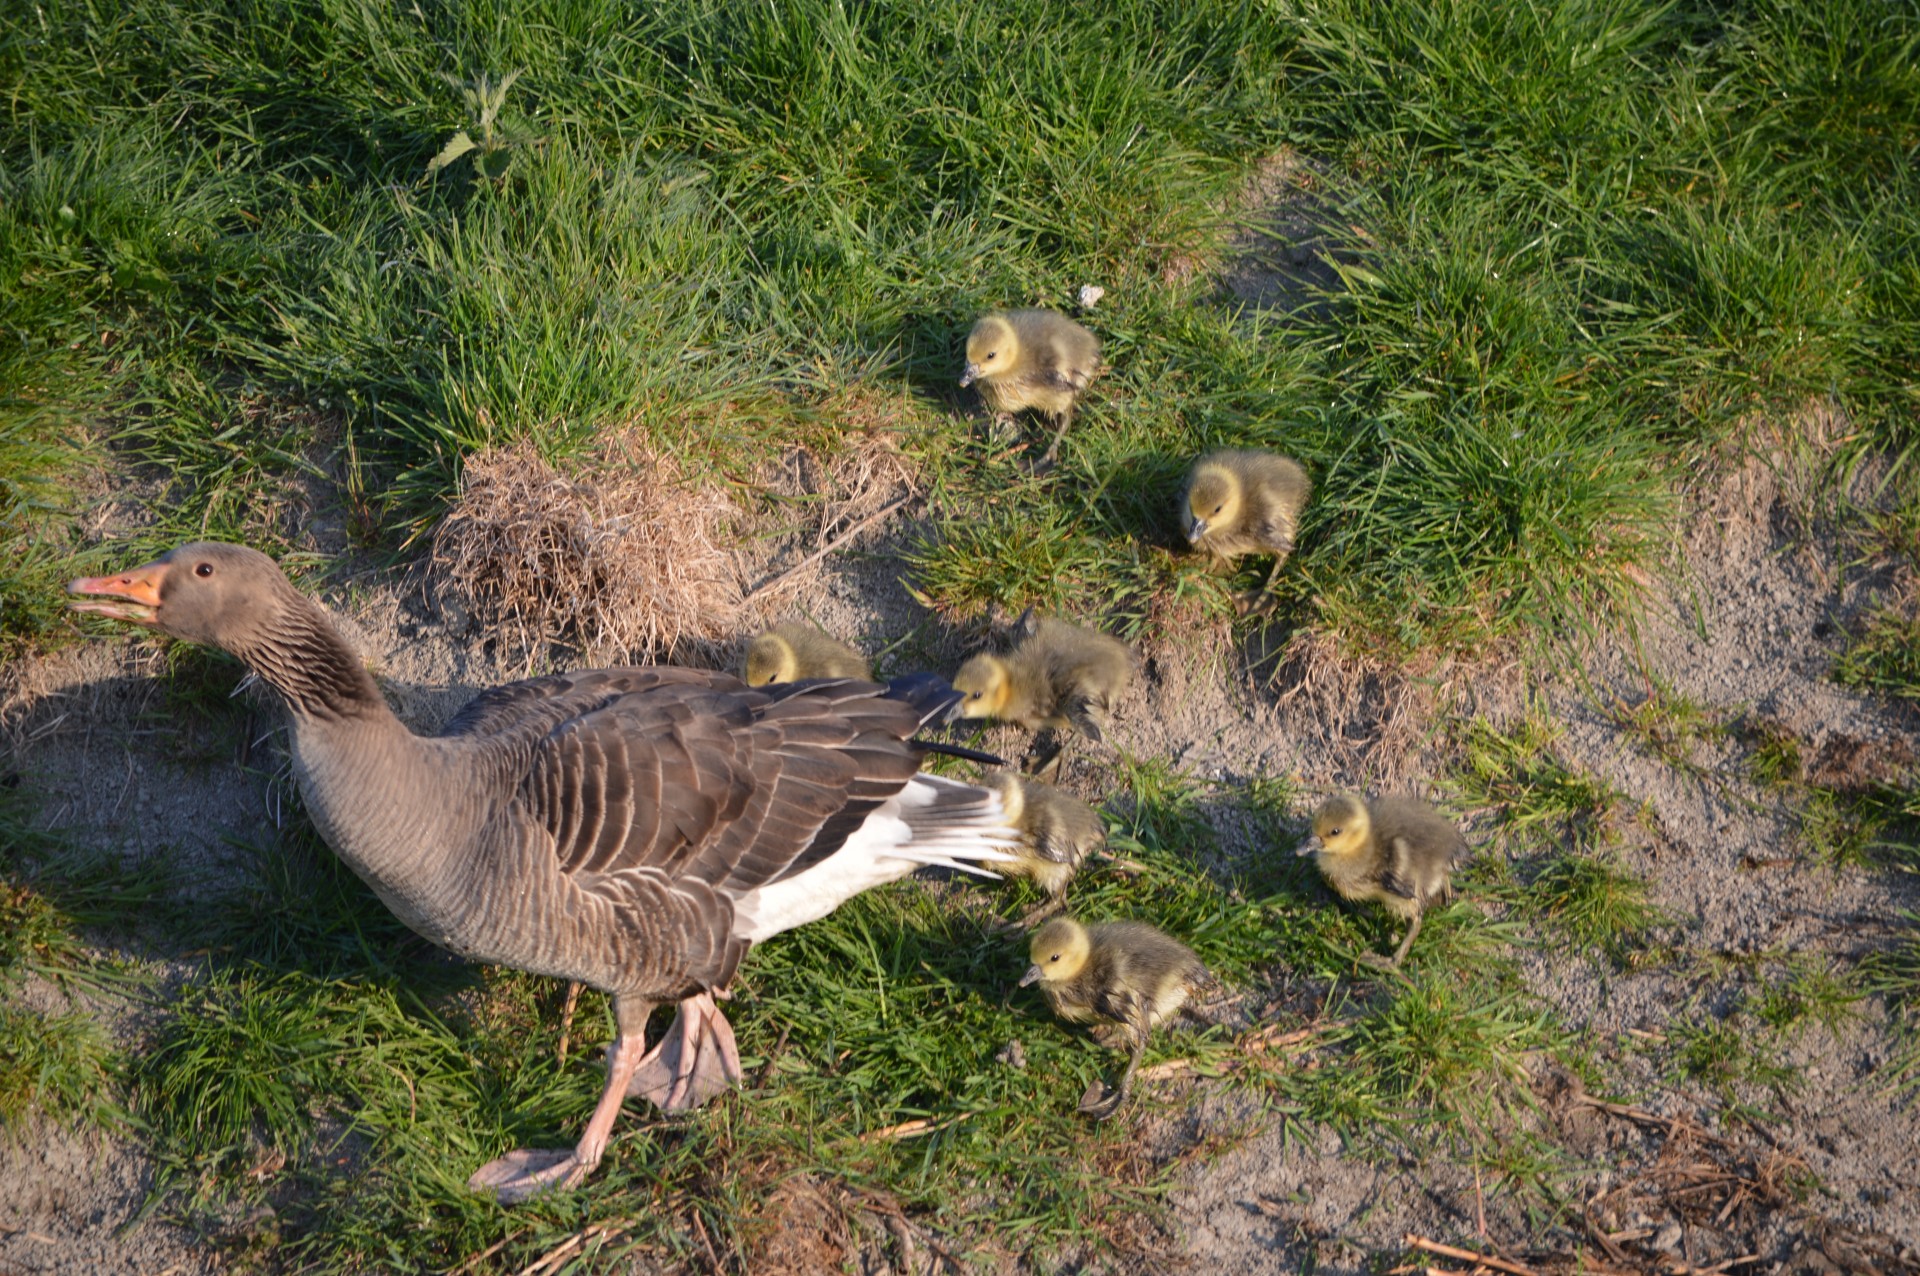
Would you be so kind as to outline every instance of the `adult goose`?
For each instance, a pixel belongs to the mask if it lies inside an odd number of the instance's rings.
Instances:
[[[459,955],[595,985],[611,994],[617,1023],[604,1092],[576,1148],[514,1151],[477,1171],[471,1185],[509,1202],[577,1183],[598,1164],[624,1097],[641,1094],[670,1111],[695,1106],[741,1078],[731,1028],[715,1004],[749,945],[824,916],[849,897],[931,863],[963,868],[1006,858],[998,797],[980,788],[918,772],[928,746],[913,734],[952,700],[918,681],[893,691],[864,681],[830,680],[750,689],[728,674],[668,667],[602,669],[518,681],[477,695],[434,737],[417,736],[395,717],[371,677],[325,616],[264,554],[235,544],[190,543],[125,574],[73,580],[74,607],[229,651],[278,692],[289,710],[294,771],[309,812],[328,843],[410,928]],[[643,1041],[651,1010],[676,1001],[676,1022],[651,1051]]]

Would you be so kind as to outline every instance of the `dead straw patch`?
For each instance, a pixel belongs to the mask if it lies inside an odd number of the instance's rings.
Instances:
[[[1351,653],[1332,636],[1304,629],[1294,631],[1279,650],[1267,655],[1251,649],[1248,654],[1253,676],[1271,689],[1282,729],[1320,737],[1331,755],[1328,774],[1305,777],[1312,783],[1361,784],[1379,791],[1406,791],[1435,770],[1438,724],[1443,710],[1456,717],[1475,712],[1506,719],[1519,699],[1514,664],[1494,658],[1469,665],[1441,657],[1424,657],[1403,665]]]
[[[532,667],[549,646],[560,645],[598,662],[696,657],[710,654],[738,627],[743,595],[731,552],[722,544],[737,513],[718,488],[688,483],[675,460],[632,442],[612,447],[591,467],[563,474],[524,442],[476,454],[466,464],[460,496],[432,533],[431,569],[437,595],[457,601]]]

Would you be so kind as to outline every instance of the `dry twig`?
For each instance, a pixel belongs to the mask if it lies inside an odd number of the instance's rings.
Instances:
[[[959,1122],[963,1117],[956,1116],[939,1121],[916,1119],[870,1131],[858,1136],[857,1141],[862,1143],[897,1140],[916,1137],[941,1130]]]
[[[1307,1027],[1283,1032],[1280,1025],[1272,1025],[1243,1037],[1235,1043],[1236,1049],[1249,1057],[1278,1051],[1310,1041],[1335,1025],[1321,1021]],[[1137,1079],[1143,1081],[1160,1080],[1190,1074],[1198,1069],[1200,1061],[1189,1057],[1166,1061],[1138,1071]],[[1229,1059],[1222,1062],[1223,1071],[1232,1071],[1246,1061]]]
[[[632,1225],[632,1220],[624,1219],[591,1225],[574,1234],[518,1272],[516,1276],[547,1276],[556,1271],[578,1252],[583,1252],[588,1244],[597,1241],[603,1246],[625,1235]]]
[[[1451,1246],[1409,1232],[1402,1242],[1408,1246],[1450,1258],[1465,1260],[1480,1266],[1507,1273],[1511,1276],[1542,1276],[1537,1270],[1516,1262]]]

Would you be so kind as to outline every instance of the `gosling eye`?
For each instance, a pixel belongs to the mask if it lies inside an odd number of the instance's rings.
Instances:
[[[983,361],[989,362],[997,358],[997,351],[995,352],[989,352]]]
[[[1224,502],[1215,506],[1212,512],[1214,515],[1218,515],[1224,507]]]
[[[1049,958],[1050,962],[1057,962],[1060,958],[1060,954],[1056,953]]]
[[[212,564],[207,562],[201,562],[195,567],[196,575],[202,578],[211,577],[214,573],[214,568]]]

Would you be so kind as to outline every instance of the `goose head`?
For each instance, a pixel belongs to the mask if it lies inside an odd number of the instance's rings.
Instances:
[[[215,542],[196,542],[179,546],[150,563],[122,573],[73,580],[67,590],[86,599],[70,603],[70,609],[134,623],[179,638],[234,651],[246,649],[250,637],[267,628],[286,610],[288,598],[299,598],[279,568],[268,556],[245,546]]]

